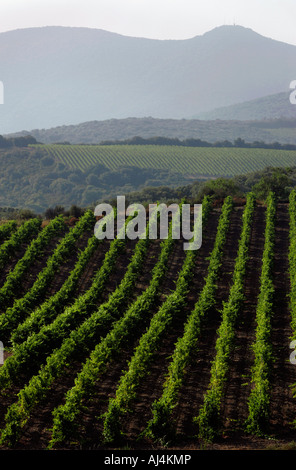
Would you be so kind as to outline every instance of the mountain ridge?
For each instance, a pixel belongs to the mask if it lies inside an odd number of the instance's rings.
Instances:
[[[290,95],[291,91],[266,96],[257,99],[235,104],[225,107],[214,109],[208,112],[193,116],[193,119],[213,120],[220,119],[228,121],[231,120],[238,120],[245,121],[275,119],[290,118],[296,119],[296,106],[290,103]]]
[[[273,40],[242,26],[220,26],[202,35],[180,40],[164,40],[133,37],[91,28],[49,26],[45,27],[21,29],[0,33],[0,61],[2,65],[0,79],[4,85],[4,104],[0,106],[0,135],[27,129],[47,128],[96,120],[123,119],[130,117],[142,118],[146,116],[162,119],[182,119],[220,107],[234,104],[268,95],[287,91],[290,81],[294,79],[294,66],[296,59],[296,46]]]

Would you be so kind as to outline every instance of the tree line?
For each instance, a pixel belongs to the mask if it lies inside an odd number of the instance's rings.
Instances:
[[[237,138],[232,142],[228,140],[218,141],[213,143],[197,138],[187,138],[182,140],[178,138],[173,138],[158,136],[148,138],[144,138],[140,136],[135,136],[131,138],[122,140],[104,140],[100,142],[100,145],[157,145],[193,147],[210,147],[247,148],[260,148],[269,149],[292,150],[296,150],[296,144],[284,144],[277,142],[267,143],[264,141],[259,141],[247,142],[241,138]],[[6,149],[13,147],[27,147],[31,145],[39,143],[33,136],[29,135],[17,137],[6,138],[0,135],[0,148]],[[59,142],[60,145],[76,145],[66,141],[64,142]],[[89,144],[93,146],[98,144]]]
[[[35,138],[29,135],[27,136],[16,137],[10,138],[6,138],[1,135],[0,136],[0,148],[5,149],[11,148],[14,147],[28,147],[28,146],[33,144],[37,144],[37,142]]]
[[[292,144],[282,144],[278,142],[268,143],[261,141],[246,142],[243,138],[237,138],[232,142],[228,140],[219,141],[212,143],[199,139],[193,138],[189,138],[181,140],[177,138],[171,138],[158,136],[149,138],[144,138],[140,136],[136,136],[132,138],[123,140],[109,140],[101,141],[99,145],[159,145],[174,146],[197,147],[213,147],[246,148],[258,148],[271,149],[292,150],[296,150],[296,145]]]

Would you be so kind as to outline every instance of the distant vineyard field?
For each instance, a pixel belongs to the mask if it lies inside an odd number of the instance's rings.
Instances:
[[[186,175],[197,175],[214,177],[219,176],[233,176],[261,170],[267,167],[283,167],[296,166],[296,151],[278,150],[274,149],[224,148],[190,147],[145,145],[67,145],[51,144],[43,146],[49,155],[53,156],[71,168],[78,168],[83,171],[94,165],[101,164],[112,170],[125,166],[132,166],[140,168],[167,169]]]

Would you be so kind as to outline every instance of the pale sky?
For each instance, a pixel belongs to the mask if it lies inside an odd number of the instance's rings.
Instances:
[[[225,24],[235,24],[250,28],[262,35],[281,41],[296,45],[296,0],[207,0],[203,2],[199,0],[0,0],[0,32],[21,28],[53,25],[86,27],[97,28],[129,36],[142,37],[157,39],[185,39],[200,35],[218,26]]]

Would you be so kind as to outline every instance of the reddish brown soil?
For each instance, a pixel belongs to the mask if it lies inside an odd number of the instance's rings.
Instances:
[[[228,380],[225,391],[225,398],[222,413],[226,433],[229,433],[242,427],[248,413],[247,401],[250,391],[250,372],[253,362],[253,357],[251,347],[254,340],[256,308],[256,302],[259,291],[259,280],[262,262],[262,255],[264,247],[264,231],[265,227],[264,218],[265,209],[262,205],[255,210],[253,227],[251,235],[245,283],[245,298],[244,307],[240,313],[237,323],[235,336],[236,340],[230,362]]]
[[[289,296],[290,284],[288,268],[289,230],[289,217],[287,205],[282,204],[278,204],[275,246],[274,279],[275,292],[274,301],[274,311],[272,325],[272,340],[274,359],[271,380],[270,431],[276,436],[288,436],[291,432],[289,428],[292,421],[296,420],[295,398],[293,398],[291,386],[296,383],[296,367],[288,360],[292,351],[289,347],[292,333],[290,322],[291,318],[289,307]],[[293,431],[292,435],[296,436]]]

